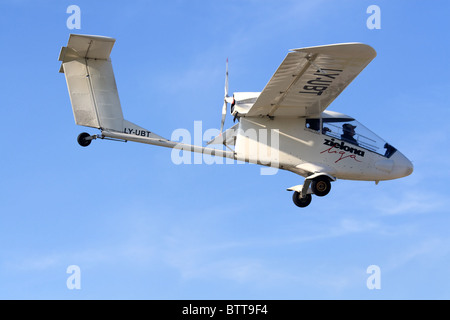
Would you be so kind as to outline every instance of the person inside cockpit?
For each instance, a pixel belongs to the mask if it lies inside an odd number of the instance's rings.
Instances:
[[[356,125],[354,126],[348,123],[347,123],[342,126],[343,130],[343,134],[341,136],[341,140],[357,145],[358,145],[358,143],[356,139],[354,138]]]

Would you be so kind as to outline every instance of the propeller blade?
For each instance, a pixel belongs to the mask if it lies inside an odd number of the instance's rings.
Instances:
[[[221,125],[220,131],[222,134],[223,130],[224,124],[226,116],[227,110],[227,103],[225,100],[223,106],[222,110],[222,114]]]
[[[226,64],[226,76],[225,80],[224,97],[224,103],[222,109],[222,115],[220,131],[222,134],[225,121],[227,110],[228,97],[229,98],[230,98],[228,95],[228,59],[227,57]]]
[[[228,96],[228,59],[227,57],[226,64],[226,74],[224,95],[226,99]]]

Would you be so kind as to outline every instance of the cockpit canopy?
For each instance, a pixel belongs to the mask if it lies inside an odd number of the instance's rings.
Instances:
[[[390,158],[396,149],[367,128],[355,119],[340,113],[329,111],[322,112],[322,118],[310,118],[306,119],[306,128],[316,131],[333,138],[338,139],[384,156]]]

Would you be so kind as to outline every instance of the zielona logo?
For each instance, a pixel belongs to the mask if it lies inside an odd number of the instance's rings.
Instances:
[[[349,152],[359,156],[364,157],[365,153],[364,151],[357,149],[347,145],[343,142],[339,143],[340,142],[335,142],[335,139],[330,139],[332,140],[327,139],[323,139],[326,141],[322,144],[333,147],[329,149],[335,148],[347,152]]]

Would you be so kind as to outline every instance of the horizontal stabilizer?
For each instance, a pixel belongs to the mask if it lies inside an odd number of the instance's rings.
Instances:
[[[64,63],[81,58],[86,59],[93,59],[108,60],[116,39],[113,38],[101,36],[81,35],[71,34],[68,43],[67,47],[63,47],[60,52],[59,61],[63,61],[59,72],[64,72],[63,65]]]

